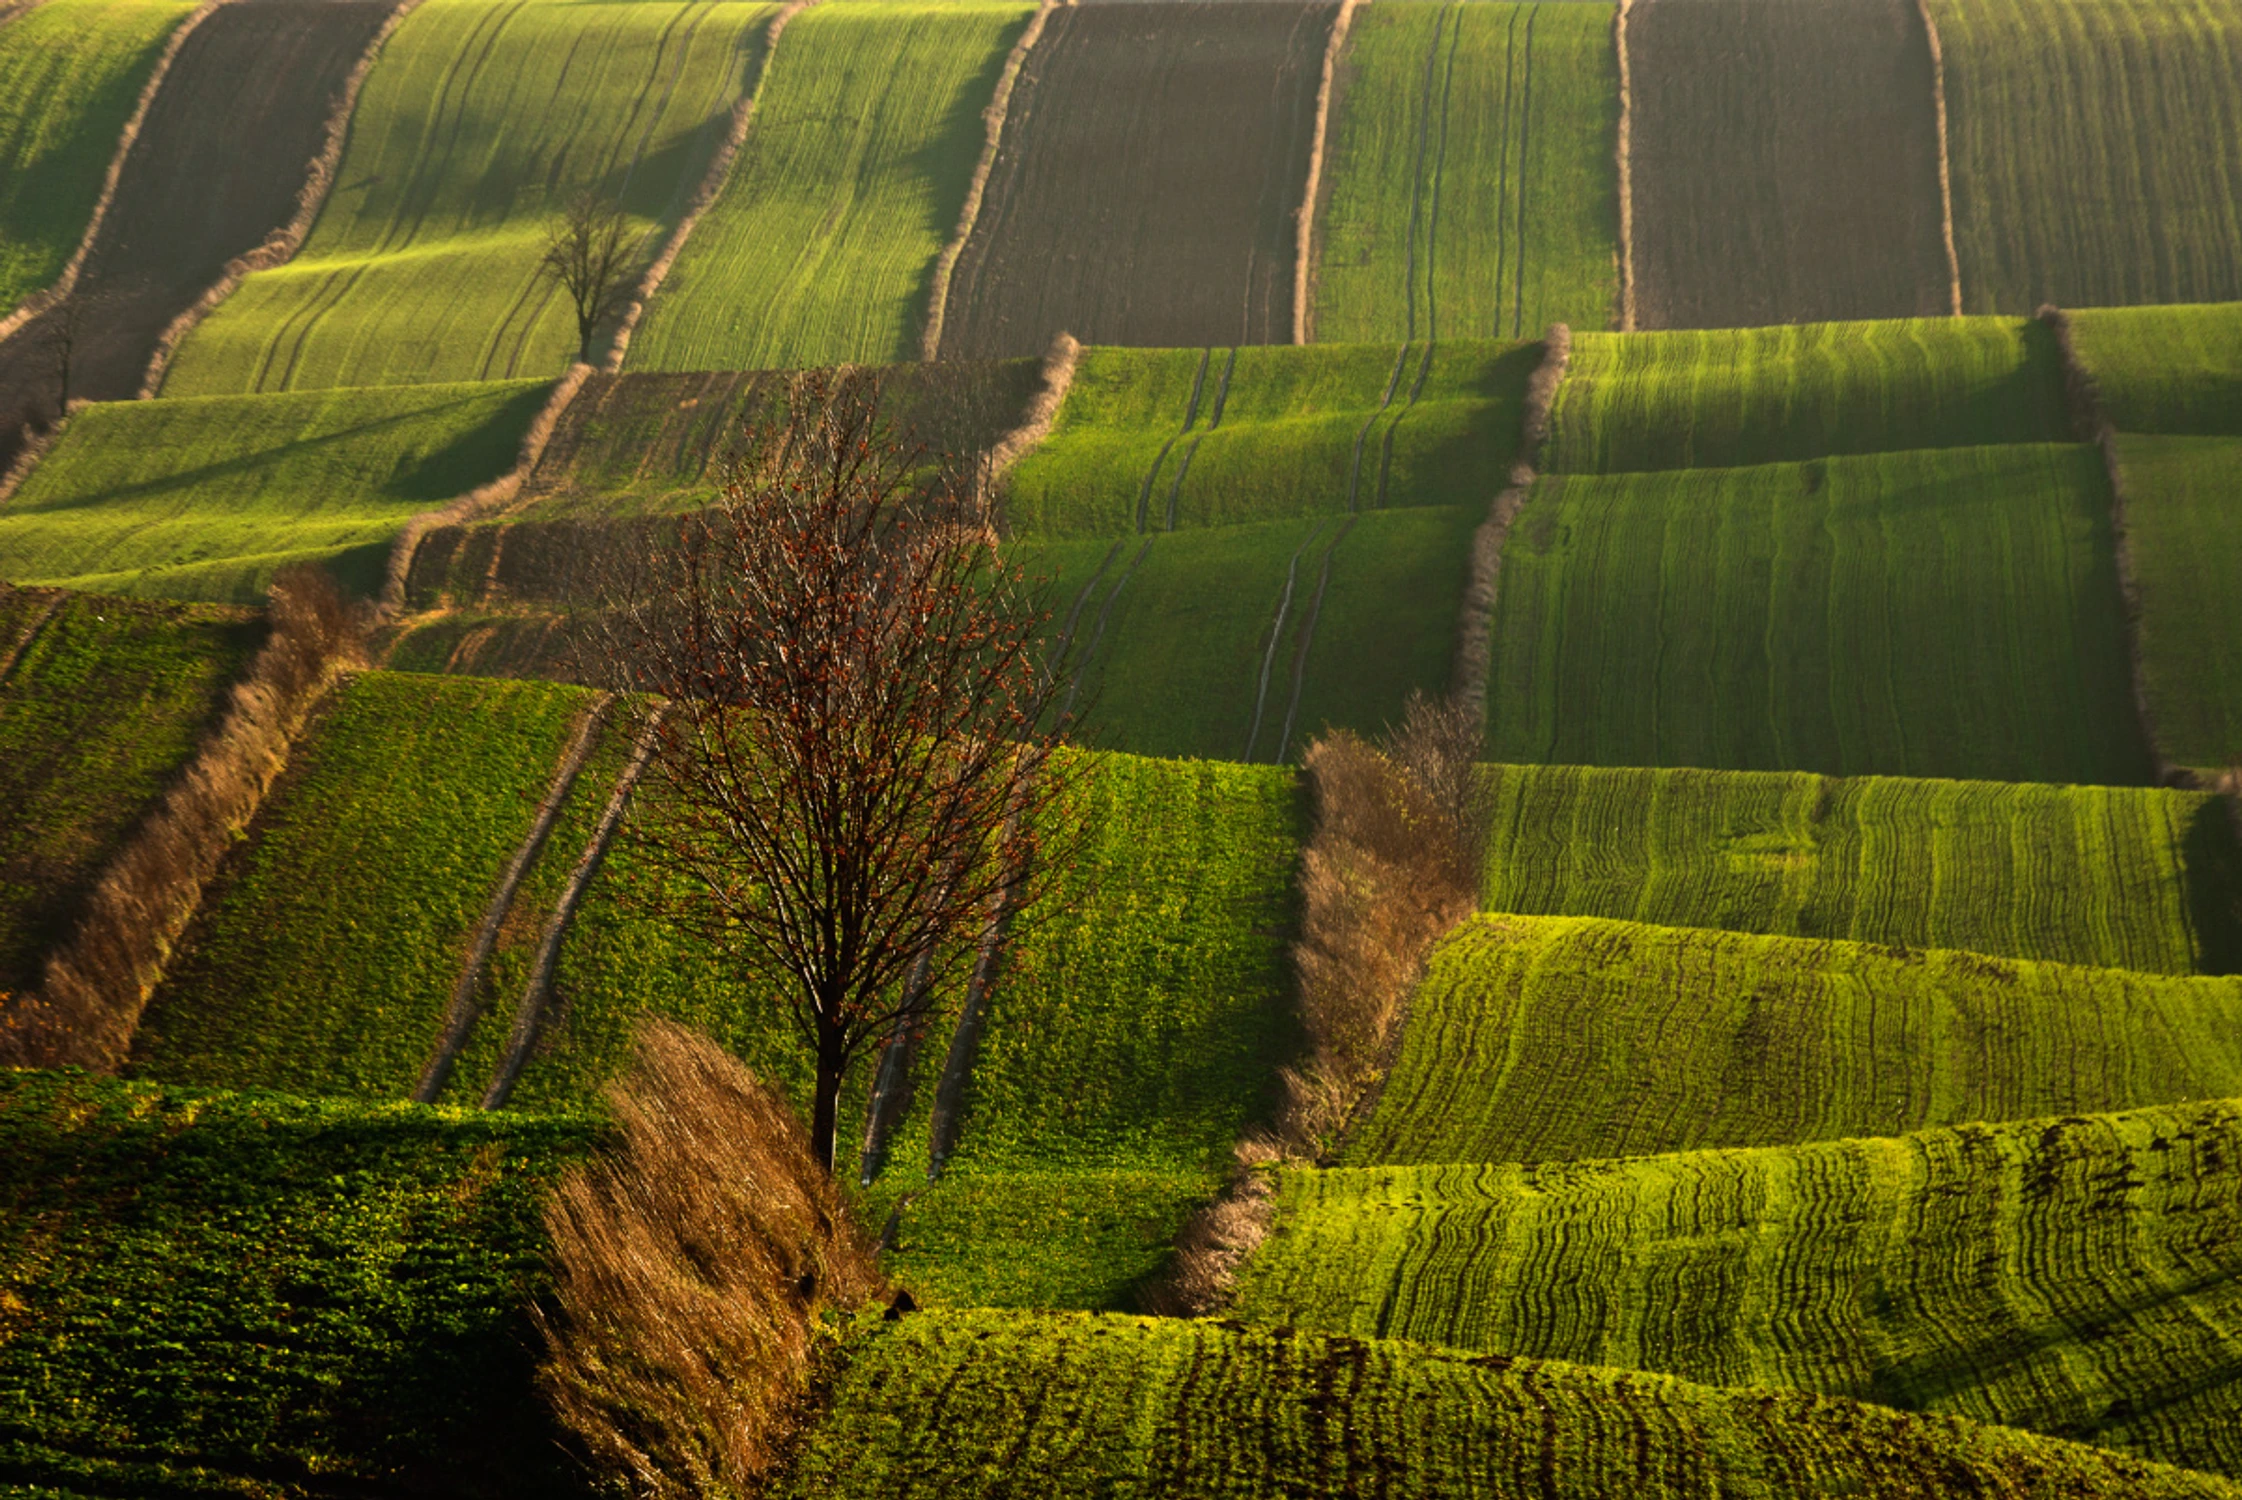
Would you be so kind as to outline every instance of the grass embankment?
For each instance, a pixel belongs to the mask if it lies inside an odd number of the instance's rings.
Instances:
[[[1483,908],[1491,912],[1586,916],[1920,948],[1952,948],[2013,957],[2175,974],[2242,972],[2242,916],[2233,909],[2242,869],[2224,809],[2209,795],[2168,790],[1628,768],[1487,767],[1493,809]]]
[[[2231,1484],[2033,1435],[1788,1393],[1719,1391],[1663,1377],[1203,1321],[981,1312],[916,1314],[897,1324],[861,1327],[785,1495],[801,1497],[1146,1496],[1358,1495],[1486,1500],[1531,1493],[1549,1500],[1603,1500],[1619,1493],[1663,1500],[1798,1500],[1835,1494],[1970,1494],[2000,1500],[2233,1495]]]
[[[1827,323],[1753,329],[1575,336],[1566,376],[1554,403],[1545,472],[1621,472],[1698,467],[1733,467],[1883,451],[2062,441],[2067,437],[2062,376],[2054,337],[2036,320],[1987,318]]]
[[[283,1088],[310,1094],[408,1098],[438,1040],[473,930],[527,831],[589,694],[548,685],[368,672],[352,680],[295,753],[290,769],[213,890],[148,1012],[135,1046],[135,1068],[147,1077],[197,1085]]]
[[[549,1179],[590,1144],[587,1125],[508,1115],[465,1115],[406,1106],[169,1091],[66,1073],[0,1072],[0,1301],[9,1335],[0,1341],[0,1481],[22,1493],[293,1496],[349,1488],[465,1495],[567,1490],[573,1481],[531,1385],[533,1337],[524,1308],[543,1282],[538,1204]]]
[[[1491,754],[1502,761],[1761,769],[2115,784],[2147,781],[2151,770],[2131,705],[2105,477],[2091,447],[2018,445],[1889,453],[1745,468],[1544,477],[1506,541],[1489,698]]]
[[[2219,772],[2242,756],[2242,640],[2235,628],[2236,581],[2242,574],[2242,437],[2122,436],[2115,441],[2120,471],[2128,493],[2127,530],[2134,575],[2140,587],[2140,614],[2136,627],[2143,688],[2164,753],[2177,763]]]
[[[2069,314],[2076,352],[2097,383],[2104,410],[2113,427],[2127,433],[2242,437],[2242,301],[2228,304],[2080,310]]]
[[[558,375],[578,349],[567,296],[538,272],[547,223],[580,191],[622,203],[634,231],[656,238],[682,216],[754,75],[770,5],[755,3],[509,4],[496,0],[427,0],[393,34],[361,93],[337,177],[306,245],[288,265],[253,275],[183,344],[170,369],[165,394],[190,395]]]
[[[151,806],[217,715],[227,688],[261,639],[263,627],[244,612],[80,596],[65,599],[0,682],[0,877],[0,993],[29,988],[45,950],[61,937],[103,863]],[[48,596],[0,593],[0,662],[31,621],[46,612]]]
[[[642,370],[753,369],[916,359],[928,316],[934,262],[957,225],[986,135],[980,112],[991,102],[1003,61],[1034,10],[1017,0],[947,0],[938,4],[840,0],[811,8],[788,22],[758,98],[753,125],[718,201],[696,227],[631,347],[631,368]]]
[[[2242,1145],[2242,1106],[2209,1101],[2109,1115],[1935,1130],[1894,1138],[1566,1164],[1357,1168],[1282,1175],[1277,1229],[1245,1271],[1240,1315],[1334,1332],[1405,1337],[1520,1356],[1654,1369],[1713,1384],[1807,1389],[2066,1436],[2220,1474],[2242,1471],[2242,1439],[2231,1417],[2242,1370],[2242,1179],[2232,1170]]]
[[[263,396],[107,403],[83,409],[0,515],[0,577],[162,597],[243,601],[259,598],[275,573],[292,563],[321,562],[358,593],[377,593],[390,542],[410,517],[443,504],[512,467],[525,429],[546,398],[546,382],[510,382],[391,390],[338,390]]]
[[[1366,5],[1354,16],[1341,66],[1341,84],[1328,130],[1310,329],[1318,341],[1531,337],[1554,321],[1596,330],[1616,322],[1618,79],[1609,8],[1597,5],[1397,4]]]
[[[1650,926],[1585,918],[1480,917],[1440,947],[1412,1003],[1401,1055],[1373,1112],[1352,1131],[1341,1159],[1348,1165],[1558,1161],[1893,1134],[1940,1125],[2112,1110],[2242,1093],[2242,979],[2181,977],[1993,959],[1977,954]]]
[[[124,128],[171,32],[194,8],[193,0],[50,0],[0,29],[0,317],[28,296],[55,282],[84,236]]]
[[[2242,299],[2242,266],[2232,249],[2242,238],[2242,105],[2232,81],[2242,70],[2242,21],[2216,0],[2146,0],[2116,7],[2091,0],[1932,0],[1930,9],[1942,36],[1951,145],[1954,227],[1965,305],[1971,311],[2023,314],[2046,302],[2079,307]]]

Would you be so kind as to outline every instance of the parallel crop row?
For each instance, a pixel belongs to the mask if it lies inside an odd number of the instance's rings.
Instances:
[[[2242,755],[2242,633],[2236,630],[2236,582],[2242,570],[2242,437],[2125,436],[2115,440],[2120,474],[2127,491],[2127,536],[2141,603],[2136,628],[2143,690],[2164,754],[2182,764],[2220,771]]]
[[[2069,314],[2075,349],[2096,382],[2105,413],[2114,427],[2125,433],[2242,436],[2242,301],[2224,304],[2081,310]]]

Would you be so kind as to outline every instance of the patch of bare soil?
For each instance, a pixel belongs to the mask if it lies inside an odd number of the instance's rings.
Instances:
[[[1737,327],[1804,321],[1943,315],[1951,310],[1939,175],[1934,63],[1920,15],[1908,0],[1637,0],[1628,21],[1632,93],[1632,207],[1638,326],[1647,328]]]
[[[24,424],[51,422],[64,394],[64,363],[70,399],[116,400],[136,397],[160,336],[222,276],[229,261],[256,249],[293,218],[309,164],[325,143],[327,126],[353,71],[394,7],[394,0],[237,0],[210,16],[183,44],[124,163],[118,186],[71,299],[21,329],[0,348],[0,459],[4,463]]]
[[[1062,331],[1089,343],[1176,347],[1285,342],[1292,338],[1297,216],[1307,176],[1324,51],[1338,5],[1216,0],[1212,3],[1082,5],[1057,11],[1019,76],[982,208],[953,275],[941,345],[945,359],[1040,355]]]

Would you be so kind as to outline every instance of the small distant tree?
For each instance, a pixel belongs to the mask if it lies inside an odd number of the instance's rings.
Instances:
[[[618,313],[632,291],[628,273],[639,257],[642,239],[631,232],[629,217],[619,203],[588,191],[573,195],[561,213],[548,225],[540,272],[554,279],[572,300],[579,339],[578,359],[589,362],[593,337],[600,326]]]
[[[55,393],[54,419],[58,421],[67,415],[73,392],[73,382],[80,345],[89,323],[92,295],[74,293],[50,309],[41,321],[51,383]]]
[[[649,765],[627,837],[651,875],[638,897],[727,956],[751,1001],[784,1009],[815,1064],[811,1151],[831,1171],[842,1082],[860,1056],[927,1021],[942,979],[966,965],[997,912],[1017,909],[1041,888],[1067,787],[1053,703],[1063,681],[1042,650],[1049,610],[1016,571],[1002,565],[979,522],[971,465],[943,461],[883,421],[877,373],[801,376],[772,418],[749,431],[715,505],[610,564],[594,629],[596,674],[634,695]]]

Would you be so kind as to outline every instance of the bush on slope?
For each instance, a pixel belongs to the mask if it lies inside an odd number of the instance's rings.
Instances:
[[[2076,353],[2094,378],[2107,418],[2121,433],[2242,436],[2242,301],[2224,304],[2081,310],[2068,314]]]
[[[2127,436],[2118,437],[2115,449],[2127,497],[2127,535],[2140,606],[2136,635],[2143,691],[2163,754],[2180,764],[2220,771],[2242,754],[2242,635],[2236,631],[2237,582],[2242,570],[2242,437]]]

